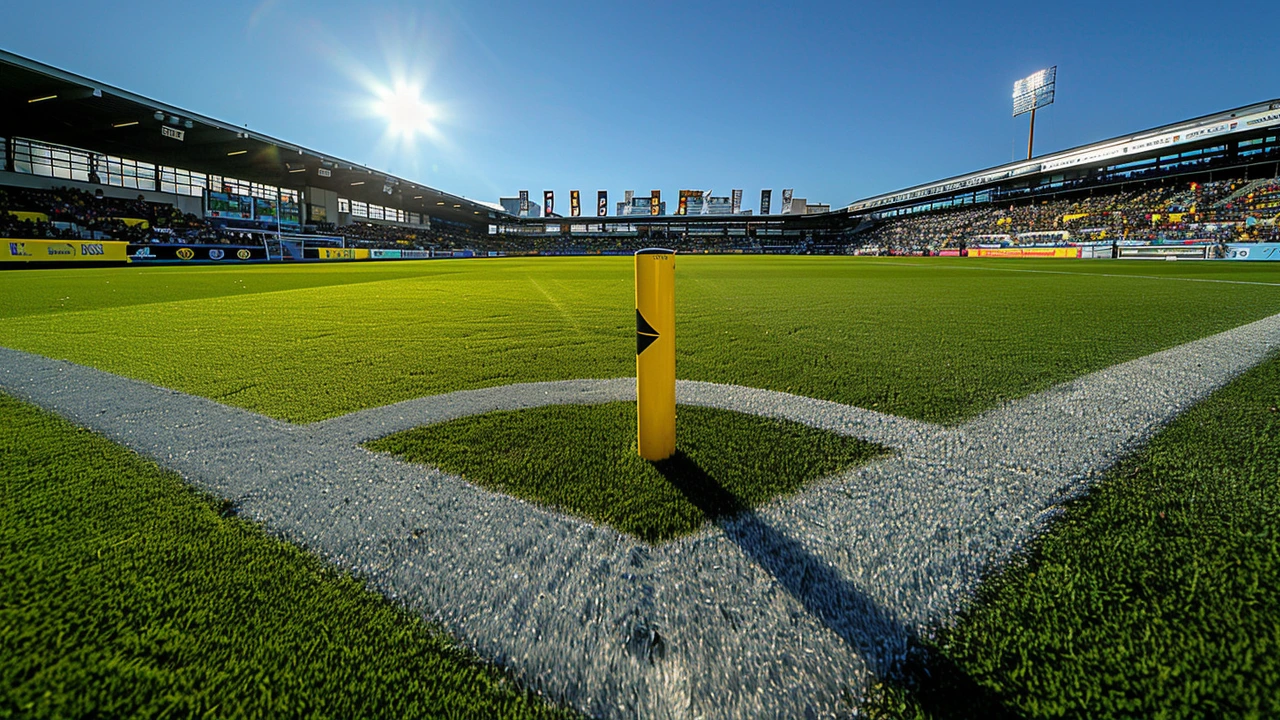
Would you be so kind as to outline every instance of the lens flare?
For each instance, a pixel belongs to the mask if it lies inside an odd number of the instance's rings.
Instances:
[[[362,37],[360,47],[349,46],[350,38],[330,32],[317,20],[307,24],[334,71],[349,80],[348,88],[335,87],[338,104],[347,109],[350,119],[361,121],[356,137],[371,137],[370,130],[381,129],[378,140],[369,147],[368,160],[390,173],[414,175],[428,168],[431,174],[438,174],[437,162],[442,159],[459,166],[469,165],[461,159],[462,152],[448,135],[459,127],[466,107],[448,95],[450,84],[440,71],[444,58],[455,40],[448,18],[426,17],[419,13],[399,10],[382,15],[376,24],[379,29],[370,37]]]
[[[406,141],[412,141],[419,136],[430,137],[435,134],[434,120],[436,116],[436,110],[421,98],[421,89],[413,84],[401,81],[390,87],[380,87],[375,89],[374,112],[388,122],[387,132],[390,136]]]

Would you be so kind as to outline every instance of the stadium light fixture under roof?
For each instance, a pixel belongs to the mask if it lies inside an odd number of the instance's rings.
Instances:
[[[1031,113],[1027,160],[1031,159],[1033,155],[1035,116],[1036,110],[1054,103],[1056,88],[1056,65],[1035,73],[1014,83],[1013,92],[1013,118],[1026,113]]]

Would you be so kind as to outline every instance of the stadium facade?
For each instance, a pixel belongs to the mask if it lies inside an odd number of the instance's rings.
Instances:
[[[868,228],[885,220],[956,208],[1034,202],[1150,183],[1211,181],[1216,177],[1277,177],[1280,173],[1280,100],[1265,101],[1042,156],[857,200],[831,213],[821,206],[785,207],[778,215],[721,214],[725,198],[710,198],[716,209],[689,208],[687,215],[667,214],[665,202],[651,195],[620,202],[618,215],[572,218],[518,217],[504,201],[501,209],[151,99],[0,50],[0,136],[2,140],[0,186],[36,188],[65,186],[173,204],[178,210],[217,220],[253,218],[302,231],[316,222],[336,227],[364,223],[415,230],[444,229],[481,236],[595,237],[708,236],[752,238],[761,245],[847,244]]]

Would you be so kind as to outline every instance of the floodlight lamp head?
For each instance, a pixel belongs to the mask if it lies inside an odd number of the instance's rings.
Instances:
[[[1053,103],[1055,94],[1056,82],[1056,65],[1031,75],[1014,83],[1013,92],[1013,116],[1017,116],[1037,109]]]

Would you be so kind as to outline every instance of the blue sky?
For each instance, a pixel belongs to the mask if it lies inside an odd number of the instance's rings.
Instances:
[[[1280,82],[1272,63],[1280,30],[1280,2],[1055,3],[648,2],[349,2],[274,0],[188,4],[181,2],[74,2],[6,0],[0,47],[138,93],[475,199],[492,202],[521,190],[556,190],[558,211],[567,211],[569,189],[583,189],[589,207],[598,188],[620,200],[623,191],[660,189],[671,200],[679,189],[746,190],[745,208],[757,206],[760,188],[790,188],[801,198],[841,205],[862,197],[1006,162],[1025,151],[1027,119],[1009,117],[1012,81],[1048,65],[1059,65],[1058,103],[1037,116],[1037,154],[1279,96]],[[376,85],[391,86],[396,76],[418,85],[436,116],[430,136],[389,138],[386,119],[370,111]]]

